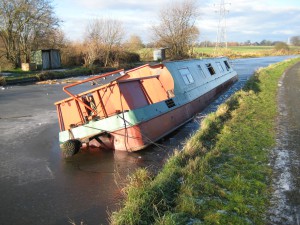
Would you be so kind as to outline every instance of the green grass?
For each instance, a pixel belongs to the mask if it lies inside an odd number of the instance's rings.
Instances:
[[[226,49],[219,49],[216,53],[215,51],[215,47],[195,47],[192,52],[190,56],[192,58],[207,57],[226,56],[232,59],[237,58],[261,57],[267,56],[288,55],[299,54],[300,52],[300,46],[290,46],[290,50],[288,51],[276,51],[273,46],[230,46]],[[142,61],[149,61],[153,60],[153,50],[155,49],[149,48],[144,48],[137,51],[138,55],[139,54]]]
[[[243,53],[252,52],[254,51],[259,52],[268,50],[272,50],[275,48],[272,46],[228,46],[228,49],[234,51]],[[201,48],[196,48],[196,51],[202,52],[201,51],[208,53],[213,53],[215,47],[199,47]]]
[[[19,83],[24,82],[33,82],[49,80],[66,78],[68,77],[79,76],[95,74],[99,74],[101,73],[111,71],[116,69],[114,68],[97,68],[99,67],[92,68],[78,67],[76,68],[68,69],[61,71],[53,71],[49,70],[41,71],[29,71],[31,72],[19,71],[18,69],[10,71],[8,72],[12,72],[12,74],[6,77],[1,77],[0,81],[0,85],[11,84]]]
[[[255,51],[261,51],[270,50],[274,49],[274,46],[230,46],[229,49],[236,51],[244,52]]]
[[[266,224],[266,211],[268,207],[270,196],[270,177],[272,171],[268,164],[270,150],[275,144],[275,119],[277,115],[277,107],[276,100],[278,81],[285,69],[300,61],[300,58],[280,63],[261,70],[250,79],[243,90],[235,94],[225,103],[218,108],[217,112],[211,114],[202,122],[201,129],[187,141],[182,151],[178,151],[171,157],[157,176],[152,177],[146,169],[139,170],[130,179],[129,185],[125,189],[125,200],[121,209],[111,214],[111,224],[244,224]]]
[[[264,52],[269,52],[274,50],[274,46],[228,46],[228,50],[232,50],[233,51],[242,53],[257,52],[257,53]],[[215,49],[215,47],[199,47],[194,49],[196,50],[194,51],[198,52],[213,53],[213,52]],[[290,46],[290,50],[292,51],[297,50],[299,51],[300,50],[300,46]]]
[[[276,51],[273,46],[230,46],[226,49],[224,48],[222,49],[218,49],[216,53],[214,47],[206,47],[196,48],[194,49],[194,53],[195,57],[208,57],[221,56],[226,56],[233,59],[234,58],[241,58],[260,57],[269,56],[286,55],[299,54],[300,50],[300,46],[290,46],[290,50],[288,51],[284,50]]]

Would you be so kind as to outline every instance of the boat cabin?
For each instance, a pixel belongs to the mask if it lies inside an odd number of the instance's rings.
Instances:
[[[115,114],[118,114],[122,112],[139,108],[165,100],[174,97],[174,82],[170,73],[163,64],[153,66],[147,65],[142,66],[125,72],[121,70],[99,76],[66,86],[62,89],[72,97],[71,97],[55,103],[57,108],[60,126],[61,131],[67,130],[74,127],[84,124],[89,120],[107,118]],[[120,76],[107,84],[97,87],[77,95],[72,94],[69,90],[72,87],[92,81],[114,75],[112,74],[119,74]]]
[[[114,115],[144,107],[156,103],[165,101],[166,105],[170,108],[175,107],[175,102],[182,105],[199,97],[228,79],[226,75],[233,71],[226,58],[222,57],[213,60],[209,59],[198,60],[200,59],[164,62],[153,66],[147,64],[128,71],[120,70],[98,76],[76,83],[66,86],[62,89],[71,97],[55,103],[57,108],[60,127],[61,131],[67,130],[85,124],[89,121],[94,120],[100,120],[104,118],[108,118]],[[118,77],[103,85],[101,85],[79,94],[75,94],[71,93],[70,88],[90,82],[96,83],[100,79],[104,79],[118,74]]]

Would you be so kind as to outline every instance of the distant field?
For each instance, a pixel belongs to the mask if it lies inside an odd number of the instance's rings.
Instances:
[[[232,47],[227,47],[230,49],[236,51],[242,51],[246,52],[251,51],[258,51],[271,50],[275,47],[271,46],[234,46]]]
[[[245,52],[243,53],[258,51],[258,52],[262,51],[271,50],[273,49],[273,46],[232,46],[234,47],[229,47],[226,49],[238,52]],[[203,47],[199,48],[195,48],[195,52],[213,53],[215,49],[215,47]]]
[[[220,49],[215,53],[215,47],[197,47],[193,49],[192,58],[197,57],[210,57],[222,55],[231,58],[236,58],[257,57],[272,56],[279,55],[300,54],[300,46],[290,46],[290,50],[288,51],[275,51],[274,46],[234,46],[232,47],[231,47]],[[140,56],[142,61],[152,60],[153,58],[153,50],[155,49],[149,48],[146,48],[142,49],[137,52]]]
[[[269,52],[274,50],[274,46],[235,46],[231,47],[228,47],[227,50],[230,51],[242,53],[249,53],[258,52],[256,53],[265,52]],[[201,53],[206,53],[210,54],[214,52],[215,48],[216,47],[203,47],[199,48],[195,48],[194,51],[194,52]],[[290,50],[292,51],[297,50],[299,51],[300,50],[300,46],[290,46]],[[226,50],[225,48],[224,50]]]

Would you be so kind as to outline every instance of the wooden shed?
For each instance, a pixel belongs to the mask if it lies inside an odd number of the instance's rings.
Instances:
[[[45,49],[43,50],[33,51],[31,55],[31,61],[32,63],[36,63],[38,69],[56,69],[61,67],[61,60],[60,51],[56,49]]]
[[[155,49],[153,52],[153,57],[154,61],[164,61],[166,58],[166,49],[168,48],[158,48],[160,49]]]

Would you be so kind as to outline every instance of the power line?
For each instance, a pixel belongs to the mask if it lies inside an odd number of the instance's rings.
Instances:
[[[226,20],[226,16],[229,12],[230,11],[226,9],[226,5],[230,5],[232,3],[225,3],[225,0],[221,0],[219,5],[214,5],[219,7],[219,9],[217,12],[219,15],[219,20],[217,34],[217,38],[215,48],[216,51],[219,48],[227,48],[226,31],[226,25],[227,27]]]

